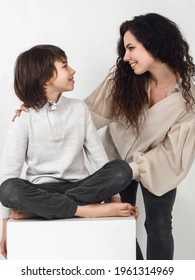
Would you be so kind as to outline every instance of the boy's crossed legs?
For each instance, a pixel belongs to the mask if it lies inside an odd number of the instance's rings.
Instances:
[[[39,185],[30,183],[29,181],[17,178],[9,179],[2,184],[0,194],[3,205],[16,210],[12,210],[12,217],[15,219],[31,218],[37,216],[43,217],[47,219],[65,218],[69,218],[74,216],[96,218],[94,217],[115,216],[124,216],[122,217],[133,215],[137,218],[138,214],[138,208],[128,203],[99,203],[120,192],[130,184],[132,177],[132,172],[130,167],[125,161],[119,160],[115,160],[106,164],[98,171],[84,179],[75,182],[65,181],[58,183],[39,184]]]

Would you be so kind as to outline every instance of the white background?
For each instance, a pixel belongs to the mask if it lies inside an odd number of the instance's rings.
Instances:
[[[7,131],[16,108],[20,106],[21,102],[15,97],[13,89],[13,70],[15,61],[19,53],[37,44],[45,44],[47,43],[57,45],[66,51],[69,59],[69,63],[77,72],[75,76],[76,83],[74,92],[68,93],[71,97],[82,99],[90,94],[93,89],[99,84],[114,64],[116,59],[116,46],[119,27],[122,22],[133,17],[133,16],[151,12],[156,12],[168,17],[178,23],[179,27],[189,43],[191,55],[195,57],[195,39],[194,30],[195,22],[194,18],[195,4],[195,0],[181,1],[171,0],[167,1],[161,0],[76,0],[0,0],[0,103],[0,157],[1,155]],[[195,244],[194,240],[195,232],[195,172],[195,166],[193,166],[188,176],[179,186],[173,216],[173,229],[175,241],[175,259],[195,260]],[[139,191],[138,204],[141,213],[137,224],[138,239],[145,255],[146,239],[144,227],[144,212],[141,194]]]

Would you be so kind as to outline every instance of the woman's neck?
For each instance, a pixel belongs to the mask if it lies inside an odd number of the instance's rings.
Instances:
[[[168,88],[172,85],[175,85],[177,81],[177,76],[173,71],[173,70],[168,67],[165,63],[159,63],[156,68],[154,68],[151,72],[151,83],[153,86],[154,87],[160,89]]]

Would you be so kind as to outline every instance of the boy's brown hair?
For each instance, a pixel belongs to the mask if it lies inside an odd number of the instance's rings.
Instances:
[[[19,99],[26,105],[33,108],[38,109],[42,107],[46,104],[47,100],[45,92],[45,82],[52,78],[54,73],[56,70],[54,63],[57,60],[65,62],[67,61],[67,57],[64,51],[58,47],[53,45],[37,45],[19,55],[16,61],[14,73],[14,86],[15,92]]]

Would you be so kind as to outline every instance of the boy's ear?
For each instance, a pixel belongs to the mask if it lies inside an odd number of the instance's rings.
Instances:
[[[54,74],[51,78],[45,81],[44,84],[46,86],[50,85],[53,81],[53,79],[54,81],[57,75]]]
[[[50,84],[52,80],[52,78],[49,79],[44,82],[45,87],[46,86],[50,85]]]
[[[44,85],[47,86],[49,85],[50,80],[48,80],[44,82]]]

